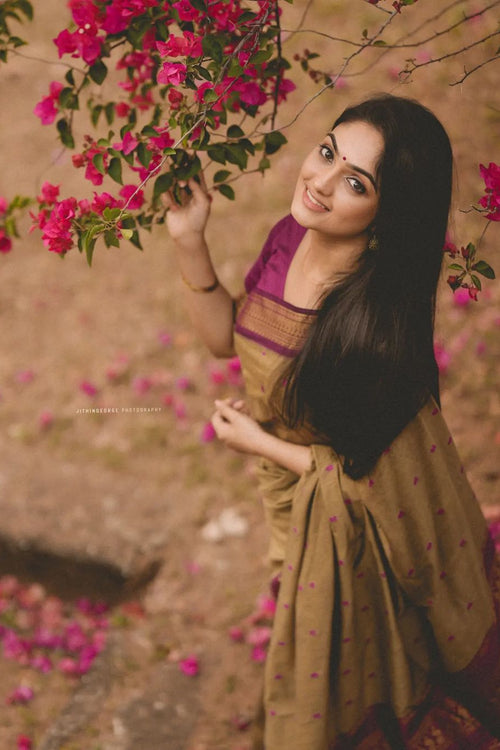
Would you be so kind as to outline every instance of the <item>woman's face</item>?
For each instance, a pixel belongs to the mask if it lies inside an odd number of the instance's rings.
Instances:
[[[362,120],[340,124],[322,139],[320,145],[315,147],[306,158],[301,168],[292,203],[291,212],[297,222],[306,228],[316,230],[332,239],[353,240],[365,236],[376,215],[379,202],[379,187],[376,176],[376,168],[384,147],[383,137],[377,129]]]

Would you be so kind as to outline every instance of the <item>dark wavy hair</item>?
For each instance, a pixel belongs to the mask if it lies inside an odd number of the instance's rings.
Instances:
[[[442,261],[452,189],[452,152],[448,136],[438,119],[426,108],[413,100],[389,95],[380,95],[346,109],[334,124],[362,121],[374,126],[383,136],[384,148],[377,169],[380,201],[374,225],[378,248],[365,250],[353,271],[345,275],[322,299],[316,321],[311,328],[304,348],[287,369],[284,392],[281,377],[275,386],[275,402],[286,424],[295,427],[310,423],[341,457],[344,472],[356,480],[368,474],[382,453],[431,396],[439,403],[438,371],[434,353],[433,340],[436,293]]]

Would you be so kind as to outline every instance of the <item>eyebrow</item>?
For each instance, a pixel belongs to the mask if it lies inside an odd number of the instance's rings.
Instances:
[[[367,177],[373,186],[375,192],[378,192],[376,183],[374,177],[367,171],[362,168],[347,162],[347,166],[348,166],[355,171]],[[329,131],[328,136],[330,137],[334,151],[338,157],[339,153],[337,142],[333,133]]]

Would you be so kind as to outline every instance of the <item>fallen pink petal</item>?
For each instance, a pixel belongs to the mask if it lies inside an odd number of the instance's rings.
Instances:
[[[185,675],[190,676],[196,676],[199,672],[199,662],[196,656],[192,655],[184,659],[179,662],[179,668]]]

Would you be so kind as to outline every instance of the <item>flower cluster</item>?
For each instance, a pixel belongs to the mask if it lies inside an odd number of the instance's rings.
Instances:
[[[276,607],[276,600],[274,596],[270,597],[262,594],[259,598],[254,612],[243,621],[241,625],[231,627],[229,630],[229,636],[234,643],[247,643],[251,648],[251,659],[256,662],[262,663],[266,660],[267,648],[271,638],[272,624],[274,618]]]
[[[76,244],[90,262],[97,237],[103,235],[106,245],[117,245],[123,236],[140,246],[139,231],[165,220],[160,197],[163,192],[176,189],[177,181],[195,177],[202,169],[212,181],[212,189],[233,199],[233,170],[245,172],[251,159],[256,160],[256,168],[263,171],[271,166],[269,158],[287,139],[272,127],[266,135],[256,135],[258,128],[250,124],[252,117],[273,123],[279,106],[296,86],[284,75],[290,66],[281,53],[279,22],[280,10],[275,0],[216,0],[209,5],[199,0],[113,0],[105,5],[97,0],[68,0],[73,22],[53,39],[60,58],[68,56],[84,61],[85,70],[69,69],[64,82],[51,82],[49,92],[33,110],[43,124],[56,123],[62,144],[74,149],[73,120],[85,95],[93,128],[104,115],[110,127],[120,119],[119,133],[111,130],[106,138],[85,137],[83,148],[72,155],[73,166],[85,169],[85,178],[97,187],[107,179],[121,186],[116,197],[110,188],[104,193],[107,210],[120,209],[103,217],[102,200],[95,199],[91,206],[72,197],[49,202],[42,190],[39,213],[33,216],[48,249],[63,255]],[[102,95],[94,102],[95,88],[104,82],[111,64],[119,74],[117,101],[102,102]],[[145,183],[156,176],[153,189],[145,191]],[[245,119],[249,124],[247,133],[241,125]],[[131,178],[123,178],[126,169]]]
[[[105,604],[94,604],[83,598],[74,607],[66,606],[56,597],[47,595],[46,591],[38,584],[24,585],[11,575],[0,578],[0,641],[3,658],[14,661],[45,675],[55,669],[69,676],[78,677],[88,672],[94,660],[104,647],[109,624],[106,616],[107,608]],[[10,704],[28,703],[34,696],[33,688],[27,683],[23,683],[13,690],[5,700]]]
[[[447,282],[453,292],[459,289],[467,290],[470,298],[477,301],[478,293],[482,288],[482,284],[478,274],[490,279],[495,278],[495,274],[490,265],[483,260],[476,259],[476,248],[473,243],[463,246],[459,249],[452,241],[448,239],[443,250],[454,262],[449,265],[449,270],[454,272],[447,277]]]

